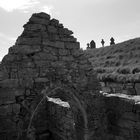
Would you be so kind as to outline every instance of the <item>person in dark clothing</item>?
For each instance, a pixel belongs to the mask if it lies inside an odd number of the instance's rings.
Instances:
[[[102,39],[101,41],[102,47],[104,47],[105,41]]]
[[[92,40],[90,43],[90,47],[91,49],[96,48],[96,43]]]
[[[88,42],[87,44],[87,49],[91,48],[90,47],[90,44]]]
[[[110,41],[110,45],[116,44],[115,43],[115,41],[113,37],[111,37]]]

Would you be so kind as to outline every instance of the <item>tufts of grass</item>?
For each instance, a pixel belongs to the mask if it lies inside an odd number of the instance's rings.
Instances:
[[[137,74],[140,74],[140,38],[135,38],[137,39],[133,39],[117,44],[112,46],[108,46],[100,48],[88,50],[85,51],[86,55],[89,59],[89,60],[92,64],[94,70],[98,73],[100,78],[102,77],[102,79],[108,79],[108,80],[112,78],[116,80],[123,81],[135,81],[135,79],[138,80],[139,75]]]

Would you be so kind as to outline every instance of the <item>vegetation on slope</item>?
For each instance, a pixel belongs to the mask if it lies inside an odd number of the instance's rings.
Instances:
[[[110,80],[122,82],[132,82],[140,81],[140,38],[135,38],[115,45],[103,47],[101,48],[87,50],[85,51],[87,56],[91,62],[94,70],[97,71],[99,79],[102,80]]]

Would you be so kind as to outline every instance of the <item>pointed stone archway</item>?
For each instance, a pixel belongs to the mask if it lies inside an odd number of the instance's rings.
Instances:
[[[33,129],[34,127],[34,130],[36,134],[34,135],[35,139],[40,138],[38,139],[50,137],[50,133],[54,140],[58,140],[60,139],[65,140],[77,140],[79,139],[84,140],[88,140],[88,120],[86,111],[84,107],[80,101],[77,95],[78,95],[77,91],[73,89],[66,86],[62,86],[64,87],[58,87],[45,93],[44,96],[39,103],[39,104],[35,110],[35,111],[32,117],[31,115],[30,126],[27,127]],[[71,107],[64,107],[55,103],[49,102],[48,101],[47,97],[56,98],[58,98],[63,101],[68,103]],[[41,133],[40,125],[43,129],[44,128]],[[41,119],[42,124],[38,122],[40,122]],[[37,125],[35,124],[39,124],[39,126]]]

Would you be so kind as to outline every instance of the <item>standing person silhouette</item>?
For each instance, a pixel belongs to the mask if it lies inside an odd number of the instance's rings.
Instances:
[[[105,41],[102,39],[101,41],[102,47],[104,47]]]
[[[96,48],[96,44],[93,39],[90,43],[90,47],[91,49]]]
[[[115,41],[113,37],[111,37],[110,41],[110,45],[112,45],[116,43],[113,41]]]
[[[90,47],[90,44],[88,42],[87,44],[87,49],[91,48]]]

